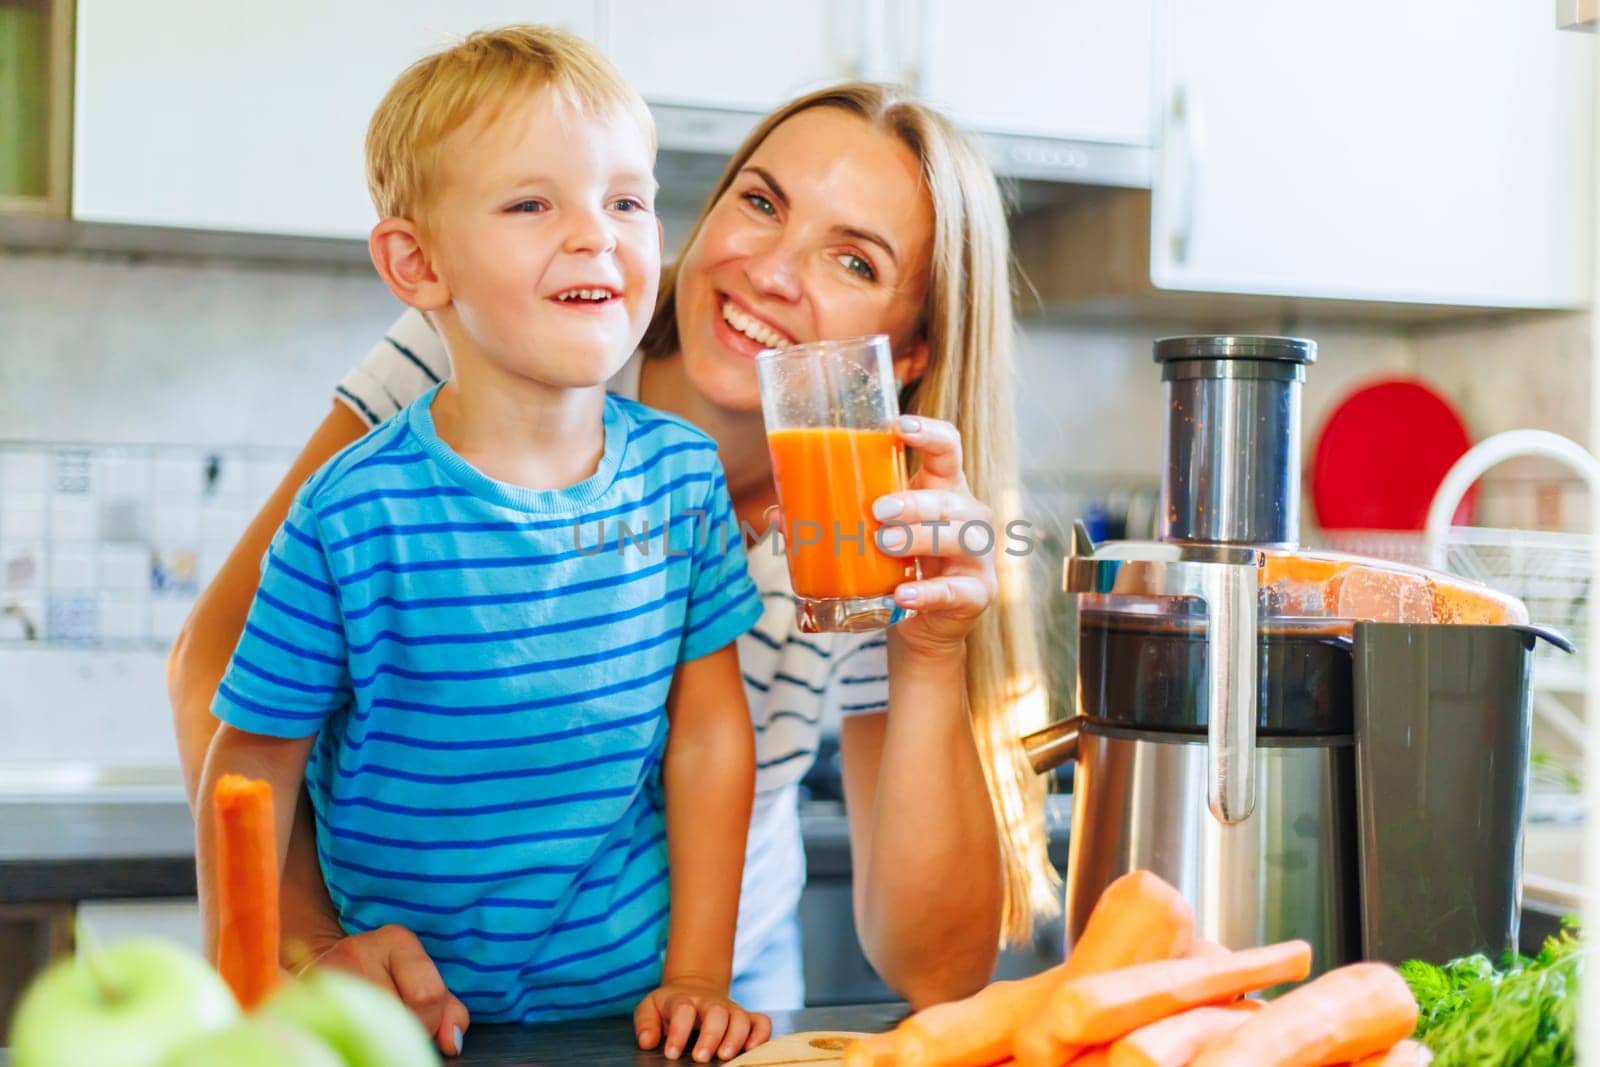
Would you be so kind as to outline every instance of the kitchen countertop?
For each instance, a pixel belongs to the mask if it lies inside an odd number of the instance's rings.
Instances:
[[[181,802],[130,802],[66,800],[0,803],[0,904],[52,902],[94,899],[181,897],[195,894],[193,823],[188,807]]]
[[[613,1018],[526,1027],[485,1025],[472,1027],[465,1041],[466,1055],[445,1062],[466,1065],[521,1065],[525,1067],[631,1067],[669,1063],[658,1053],[637,1050],[630,1018]],[[806,1031],[844,1031],[877,1032],[889,1029],[908,1011],[903,1003],[806,1009],[772,1014],[774,1036]],[[676,1062],[687,1065],[693,1062],[686,1057]]]
[[[465,1055],[444,1062],[465,1067],[488,1067],[492,1065],[517,1065],[521,1067],[641,1067],[671,1063],[658,1053],[637,1050],[630,1018],[622,1017],[528,1026],[474,1025],[467,1034]],[[890,1028],[907,1014],[905,1004],[829,1007],[771,1014],[775,1036],[811,1031],[842,1031],[879,1032]],[[10,1062],[4,1049],[0,1049],[0,1067]],[[685,1057],[676,1062],[680,1065],[692,1065],[693,1061]]]

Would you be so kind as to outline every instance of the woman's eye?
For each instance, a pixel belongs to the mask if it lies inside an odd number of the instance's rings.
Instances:
[[[545,205],[539,201],[533,200],[524,200],[512,204],[507,210],[513,213],[533,213],[545,211]]]
[[[776,215],[776,209],[770,200],[759,192],[743,193],[743,199],[757,210],[768,215]]]
[[[851,253],[844,253],[837,257],[839,262],[849,271],[868,280],[873,280],[877,277],[870,263],[861,256]]]

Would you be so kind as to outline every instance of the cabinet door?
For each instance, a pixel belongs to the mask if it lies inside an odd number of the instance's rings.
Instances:
[[[72,0],[0,0],[0,212],[65,217],[67,210],[67,191],[69,183],[72,45]]]
[[[864,8],[857,0],[756,0],[750,3],[730,3],[725,0],[612,0],[603,6],[606,14],[602,33],[614,62],[650,103],[765,112],[804,91],[859,76],[866,51]]]
[[[521,21],[545,21],[593,37],[594,4],[567,0],[478,0],[471,4],[442,4],[428,0],[285,0],[245,7],[208,0],[78,0],[74,152],[73,215],[82,220],[315,236],[364,237],[375,219],[365,185],[362,144],[372,111],[401,69],[466,30]]]
[[[926,97],[967,128],[989,132],[1137,145],[1150,143],[1154,0],[989,0],[983,4],[956,0],[926,0],[918,81]]]
[[[1448,5],[1349,0],[1336,4],[1283,3],[1279,0],[1168,2],[1162,108],[1152,230],[1152,275],[1165,288],[1511,307],[1573,306],[1589,299],[1587,243],[1591,236],[1595,38],[1556,30],[1547,5],[1519,0],[1464,0]]]

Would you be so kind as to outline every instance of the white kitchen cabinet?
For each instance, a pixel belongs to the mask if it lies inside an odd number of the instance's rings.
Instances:
[[[1149,187],[1153,0],[999,0],[981,5],[964,0],[800,0],[782,4],[769,0],[733,5],[714,0],[683,0],[669,5],[643,0],[602,0],[601,36],[611,55],[656,111],[663,147],[716,152],[731,151],[764,113],[804,92],[853,78],[901,83],[949,114],[972,134],[996,172],[1009,177],[1140,187]]]
[[[1154,0],[925,0],[914,76],[923,94],[966,128],[985,132],[1145,146],[1150,140]]]
[[[202,0],[77,0],[71,215],[82,222],[303,237],[364,238],[374,219],[363,177],[362,142],[372,110],[403,66],[458,33],[512,21],[541,21],[564,26],[599,43],[656,109],[663,149],[724,154],[771,108],[806,90],[852,78],[899,80],[921,88],[971,130],[998,171],[1014,177],[1149,186],[1150,7],[1158,0],[1003,0],[1001,13],[959,0],[762,0],[740,5],[704,0],[481,0],[449,6],[428,0],[292,0],[244,8]]]
[[[866,38],[870,6],[855,0],[759,0],[738,4],[719,0],[609,0],[601,5],[603,23],[600,33],[612,59],[649,103],[763,113],[801,92],[863,75],[863,57],[871,50]]]
[[[1349,0],[1336,4],[1285,3],[1278,0],[1168,0],[1165,19],[1157,166],[1152,209],[1150,272],[1162,289],[1517,308],[1579,306],[1590,300],[1596,38],[1556,30],[1548,5],[1520,0],[1464,0],[1448,5]]]
[[[652,103],[763,112],[804,91],[854,77],[908,83],[967,128],[985,132],[1135,144],[1149,143],[1153,0],[998,0],[982,4],[958,0],[802,0],[731,5],[719,0],[680,0],[672,5],[643,0],[609,0],[601,33],[619,67]]]
[[[280,0],[268,5],[236,5],[204,0],[78,0],[72,212],[78,220],[306,236],[364,237],[375,219],[363,173],[363,139],[372,111],[402,68],[456,33],[526,20],[556,24],[592,38],[597,30],[597,5],[583,0],[476,0],[469,4],[443,4],[430,0]]]

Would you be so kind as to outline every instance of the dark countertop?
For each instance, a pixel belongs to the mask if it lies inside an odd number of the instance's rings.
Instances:
[[[474,1025],[467,1034],[465,1055],[445,1062],[470,1067],[493,1065],[518,1065],[522,1067],[640,1067],[672,1063],[658,1053],[637,1050],[630,1017],[526,1026],[500,1025]],[[811,1031],[880,1032],[889,1029],[907,1014],[905,1004],[830,1007],[772,1014],[774,1036]],[[686,1056],[675,1062],[682,1067],[689,1067],[694,1063]],[[0,1049],[0,1067],[10,1063],[5,1050]]]
[[[630,1018],[613,1018],[524,1027],[488,1025],[472,1026],[465,1039],[465,1056],[445,1062],[466,1065],[522,1065],[530,1067],[630,1067],[670,1063],[657,1052],[642,1052],[636,1046]],[[876,1032],[887,1030],[905,1016],[907,1009],[903,1003],[806,1009],[772,1014],[774,1036],[806,1031],[839,1031]],[[694,1063],[687,1056],[675,1062],[683,1066]]]
[[[0,904],[119,898],[182,897],[195,894],[193,822],[187,806],[180,801],[109,802],[68,800],[32,802],[0,802]]]

